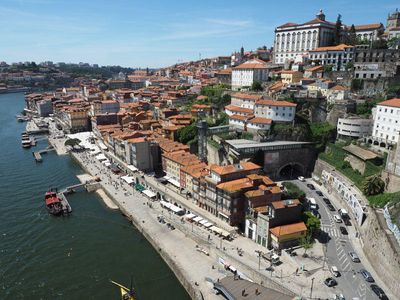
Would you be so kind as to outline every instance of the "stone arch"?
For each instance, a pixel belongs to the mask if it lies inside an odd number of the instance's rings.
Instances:
[[[367,143],[368,141],[368,144],[372,144],[373,143],[372,139],[368,139]]]
[[[291,162],[282,166],[278,169],[277,176],[278,178],[291,179],[298,178],[296,177],[301,176],[305,175],[305,171],[306,169],[304,165],[298,162]]]
[[[384,148],[385,146],[386,148],[386,143],[385,142],[381,142],[379,145],[379,146]]]

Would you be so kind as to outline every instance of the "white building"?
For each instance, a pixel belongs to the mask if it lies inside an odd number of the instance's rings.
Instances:
[[[374,144],[378,144],[383,147],[390,145],[396,144],[399,138],[400,124],[400,99],[394,99],[385,101],[378,103],[375,112],[373,129],[372,136]]]
[[[377,40],[379,36],[383,33],[385,29],[383,24],[382,23],[378,23],[376,24],[356,25],[355,27],[356,35],[359,40],[369,41],[373,41]]]
[[[371,119],[366,119],[355,116],[353,117],[343,118],[339,118],[337,124],[337,132],[338,136],[350,137],[355,138],[360,138],[366,136],[370,136],[372,132],[373,120]]]
[[[334,71],[342,71],[346,70],[346,63],[352,62],[354,54],[354,46],[344,45],[346,44],[341,44],[336,46],[322,47],[317,48],[309,52],[310,60],[315,62],[318,61],[322,65],[332,65]]]
[[[255,116],[258,117],[270,119],[276,122],[292,122],[295,116],[297,104],[286,101],[277,101],[270,99],[262,99],[256,101],[254,111]]]
[[[308,22],[301,24],[291,23],[287,23],[277,27],[275,30],[274,51],[274,62],[277,64],[283,64],[287,60],[293,60],[297,57],[307,55],[308,51],[321,47],[328,46],[332,44],[334,37],[335,23],[326,21],[325,19],[325,15],[322,10],[316,15],[316,18]]]
[[[244,87],[249,87],[255,82],[259,82],[261,83],[267,81],[268,77],[268,72],[266,64],[264,61],[257,59],[252,59],[232,69],[232,90],[238,90]]]
[[[237,106],[245,108],[254,109],[255,102],[260,99],[262,99],[262,95],[253,94],[241,93],[235,93],[231,95],[231,105]]]

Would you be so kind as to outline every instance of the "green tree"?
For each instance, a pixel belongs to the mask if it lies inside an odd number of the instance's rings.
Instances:
[[[72,138],[74,139],[67,139],[64,144],[65,146],[69,146],[73,147],[78,146],[81,142],[81,140],[76,138]]]
[[[263,89],[262,84],[258,81],[254,81],[251,86],[251,90],[254,91],[262,91]]]
[[[352,71],[354,67],[354,66],[353,62],[348,62],[345,66],[346,71]]]
[[[331,64],[327,64],[325,65],[324,66],[324,72],[331,72],[333,70],[333,66]]]
[[[194,139],[197,135],[197,130],[196,123],[194,122],[189,125],[185,127],[178,129],[177,133],[177,137],[180,142],[184,144],[186,144],[190,141]]]
[[[305,237],[301,238],[300,242],[300,246],[304,248],[305,251],[304,252],[303,256],[307,256],[306,255],[307,250],[311,249],[313,245],[313,243],[312,236],[308,234]]]
[[[334,35],[334,39],[333,41],[334,45],[339,45],[341,42],[342,27],[341,14],[338,14],[338,16],[335,24]]]
[[[376,40],[371,43],[371,47],[374,49],[388,49],[388,43],[385,39],[381,38],[380,38]]]
[[[392,49],[399,49],[400,47],[400,37],[395,37],[388,39],[387,42],[388,47]]]
[[[303,200],[305,197],[305,192],[298,187],[298,186],[291,182],[283,182],[283,184],[282,184],[285,190],[283,196],[284,199],[296,199]]]
[[[348,44],[351,45],[357,45],[358,40],[357,37],[355,28],[354,24],[352,24],[349,31],[348,38]]]
[[[385,182],[381,179],[380,175],[374,175],[365,179],[365,180],[363,184],[363,191],[365,195],[370,196],[380,194],[384,192],[385,186]]]
[[[321,224],[320,219],[312,214],[310,211],[305,211],[303,214],[303,222],[304,222],[306,226],[308,231],[308,235],[312,236],[321,228]]]

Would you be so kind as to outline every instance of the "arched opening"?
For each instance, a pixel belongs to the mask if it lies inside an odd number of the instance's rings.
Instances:
[[[375,145],[379,145],[379,142],[378,141],[374,141],[373,144]]]
[[[386,143],[382,142],[378,145],[381,147],[386,147]]]
[[[372,139],[368,139],[368,144],[372,144],[373,143]]]
[[[291,163],[282,167],[278,172],[278,177],[281,179],[294,179],[300,176],[303,176],[305,171],[303,166],[297,163]]]

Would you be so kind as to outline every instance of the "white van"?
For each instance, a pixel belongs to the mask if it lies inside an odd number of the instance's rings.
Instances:
[[[331,270],[330,268],[332,274],[336,277],[339,277],[340,276],[340,272],[338,270],[336,266],[331,266]]]
[[[333,216],[335,222],[338,223],[342,223],[342,220],[340,216],[336,214]]]
[[[316,201],[314,198],[308,198],[309,205],[310,209],[315,210],[318,208]]]

